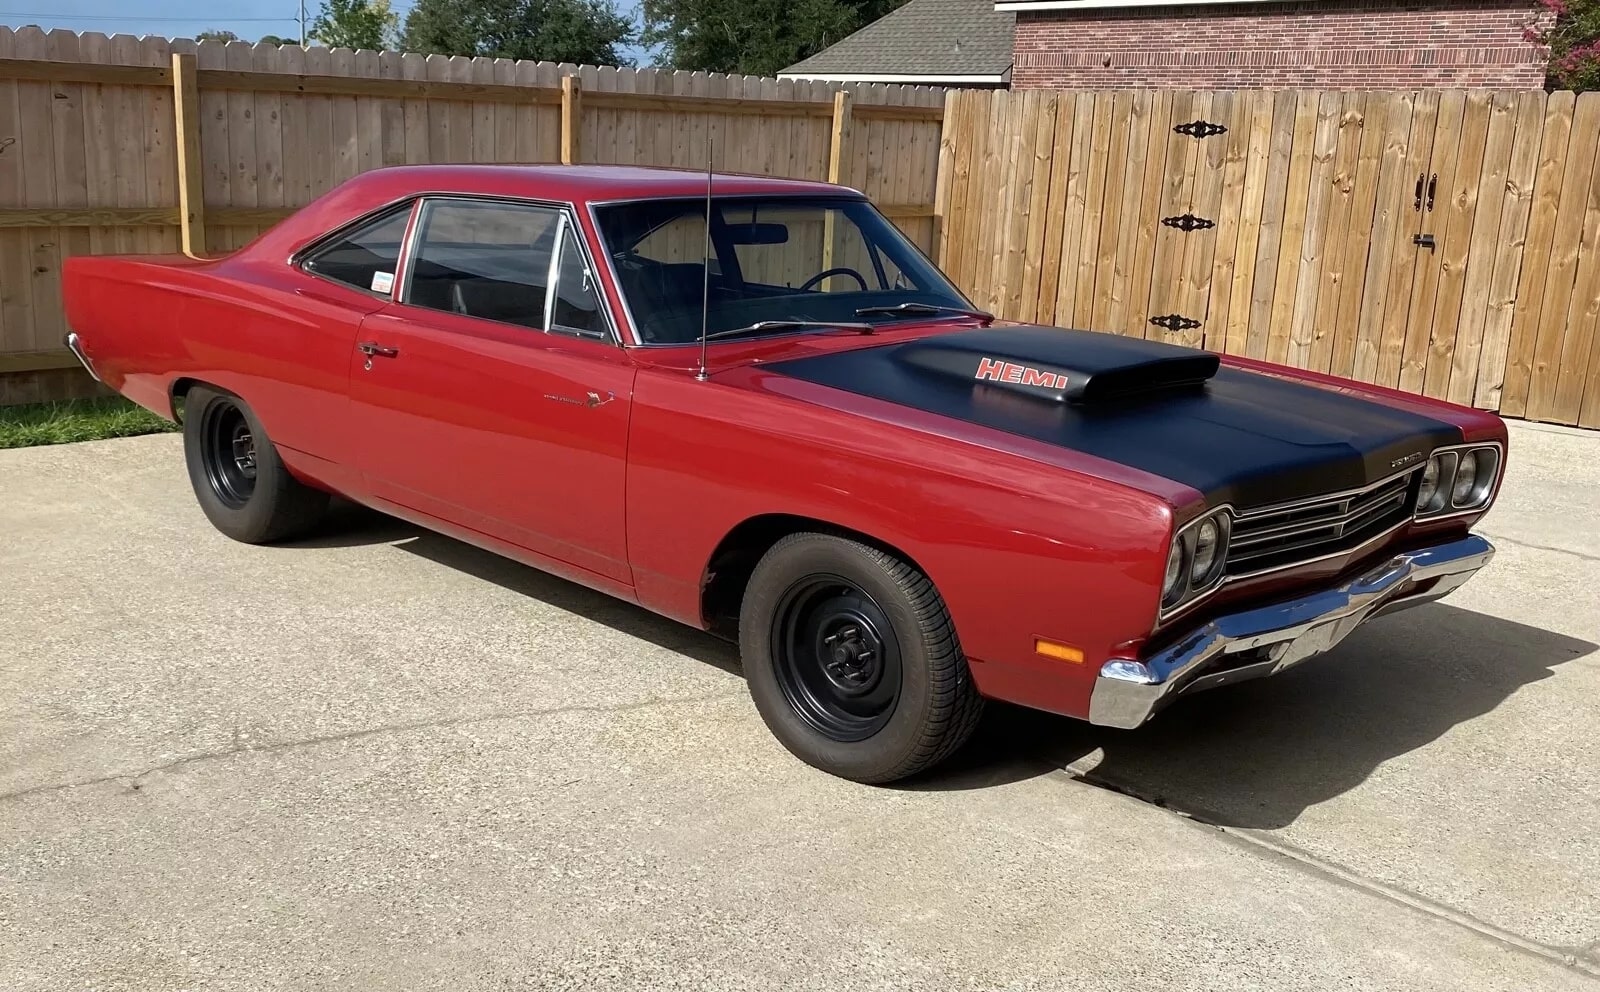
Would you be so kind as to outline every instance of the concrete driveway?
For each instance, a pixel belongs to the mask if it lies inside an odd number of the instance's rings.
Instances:
[[[1600,971],[1600,435],[1515,425],[1508,484],[1485,529],[1501,549],[1491,568],[1447,601],[1373,623],[1328,657],[1282,677],[1193,698],[1142,731],[1116,732],[995,706],[975,743],[952,768],[901,789],[862,788],[809,770],[783,753],[754,715],[730,647],[640,611],[440,537],[352,509],[320,538],[291,547],[247,548],[215,534],[192,503],[175,436],[0,452],[0,988],[8,989],[1048,989],[1597,989]]]

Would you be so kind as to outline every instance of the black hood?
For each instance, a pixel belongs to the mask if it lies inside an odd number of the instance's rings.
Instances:
[[[957,332],[904,343],[774,363],[772,371],[1058,445],[1153,473],[1197,489],[1214,505],[1228,501],[1243,509],[1359,488],[1421,463],[1420,453],[1462,440],[1456,426],[1342,392],[1226,367],[1211,353],[1112,335],[1029,325]]]

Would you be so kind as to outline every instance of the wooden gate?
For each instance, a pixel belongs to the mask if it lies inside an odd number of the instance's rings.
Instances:
[[[1600,165],[1600,94],[1469,91],[1145,91],[957,91],[948,97],[941,168],[942,264],[976,301],[1008,318],[1090,328],[1257,357],[1545,420],[1600,427]]]

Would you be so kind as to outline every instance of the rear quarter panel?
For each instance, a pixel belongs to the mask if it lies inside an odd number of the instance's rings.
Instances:
[[[238,394],[249,403],[276,444],[321,460],[348,463],[348,439],[339,428],[347,419],[347,387],[357,329],[363,315],[379,308],[383,302],[366,294],[307,276],[280,262],[277,266],[238,258],[202,262],[181,256],[103,256],[73,258],[66,264],[64,293],[69,325],[80,335],[85,351],[107,384],[141,405],[169,418],[173,416],[172,391],[178,380],[193,378]]]
[[[986,695],[1071,715],[1085,716],[1094,677],[1105,658],[1148,635],[1155,613],[1172,511],[1164,500],[1123,484],[1063,470],[1017,454],[781,396],[793,379],[742,369],[703,383],[679,372],[645,369],[637,380],[631,433],[627,515],[630,557],[641,603],[668,615],[702,627],[700,596],[707,564],[724,536],[749,517],[777,513],[808,517],[865,534],[902,551],[929,575],[948,604],[979,688]],[[1033,648],[1037,636],[1081,647],[1085,660],[1079,665],[1040,658]]]

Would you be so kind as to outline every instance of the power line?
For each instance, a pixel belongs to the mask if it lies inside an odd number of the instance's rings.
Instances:
[[[126,15],[80,15],[52,13],[0,11],[0,18],[34,18],[50,20],[129,21],[146,22],[205,23],[218,22],[239,23],[249,22],[256,23],[280,23],[297,21],[296,17],[240,17],[209,15],[190,18],[181,17]]]

